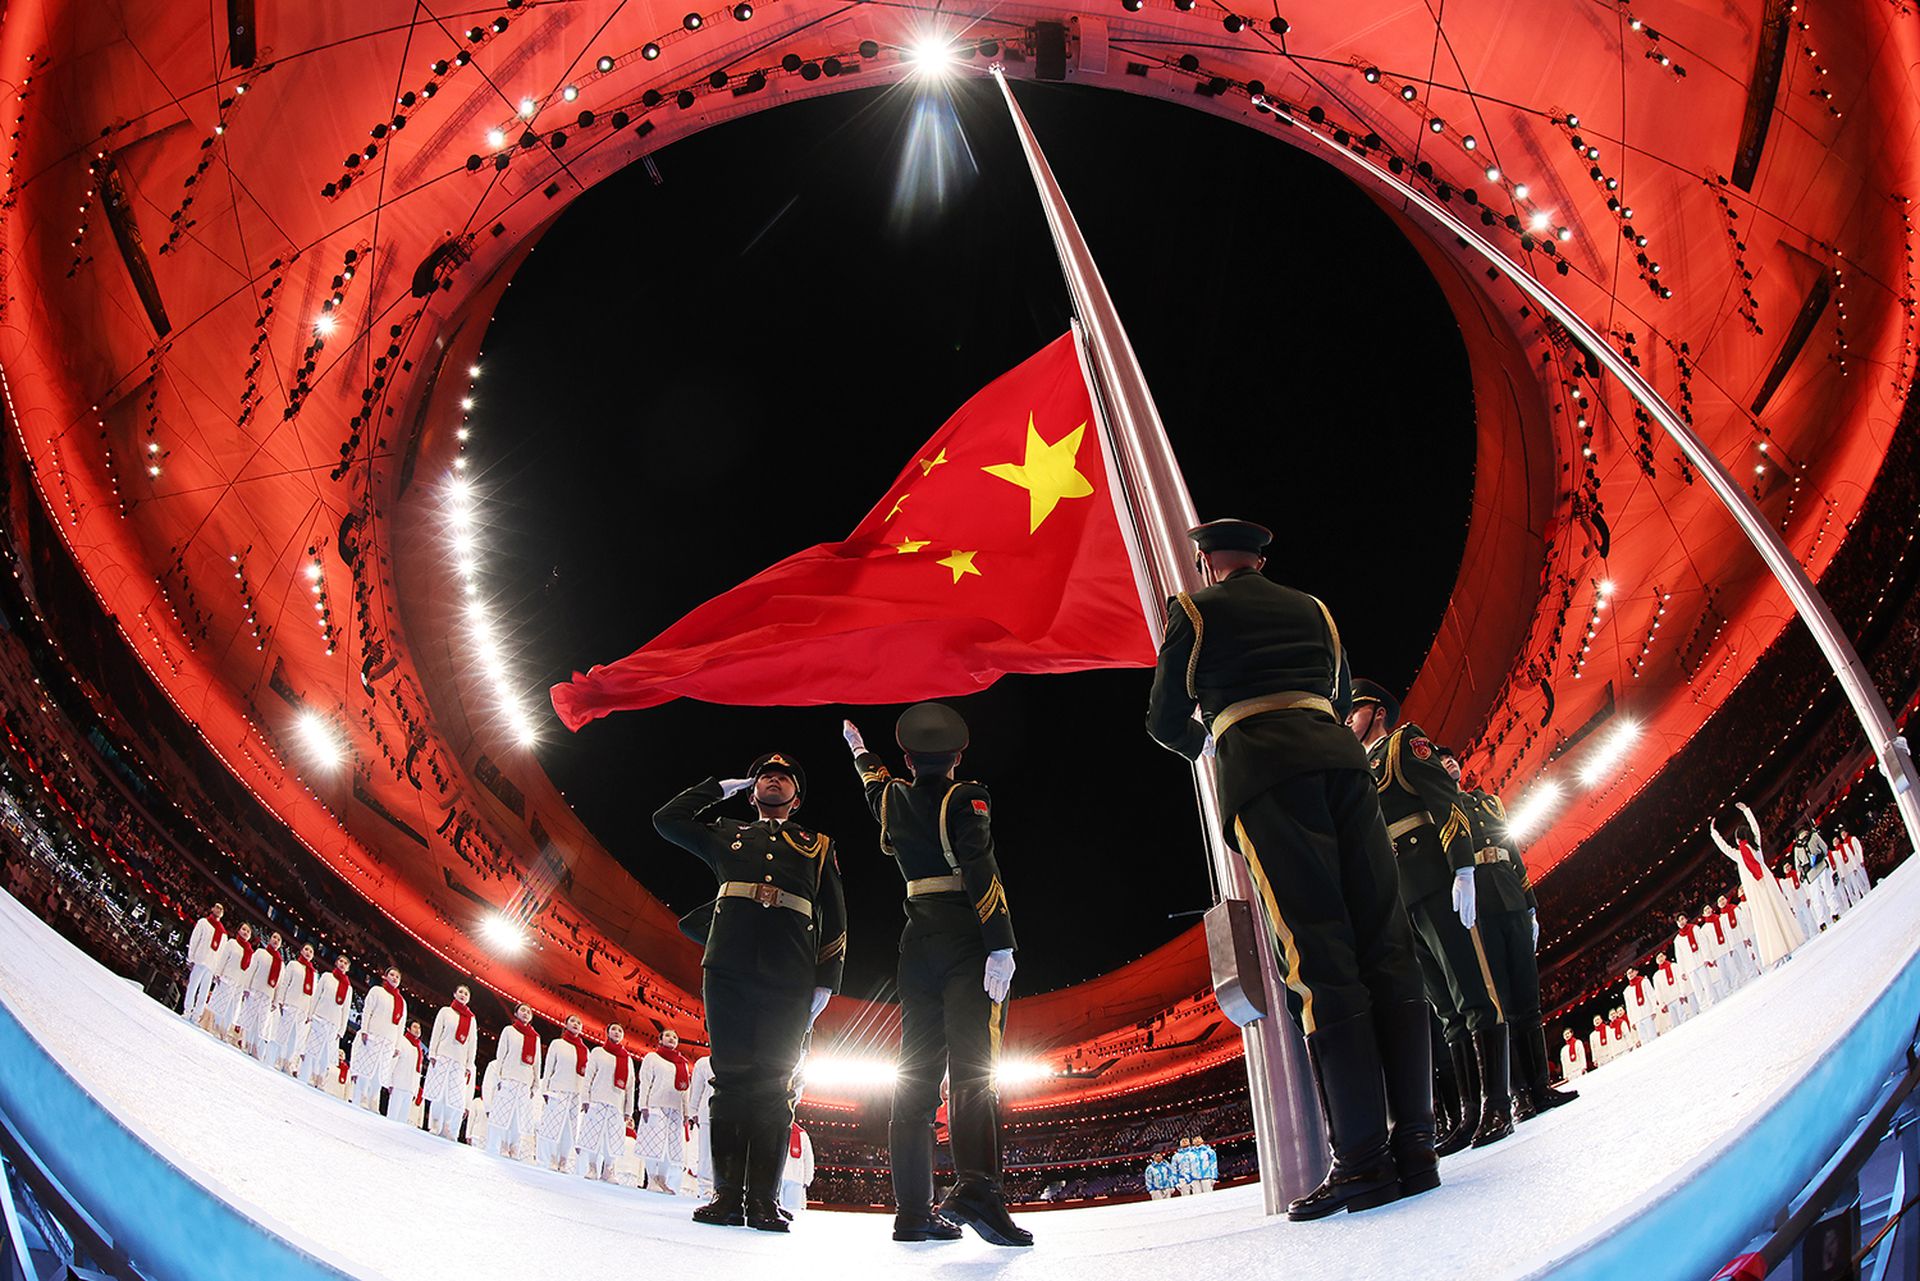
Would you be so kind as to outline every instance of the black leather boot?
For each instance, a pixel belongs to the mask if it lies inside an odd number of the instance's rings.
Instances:
[[[1399,1178],[1399,1190],[1404,1197],[1431,1190],[1440,1185],[1435,1148],[1435,1120],[1432,1097],[1429,1091],[1431,1042],[1426,1030],[1431,1017],[1423,1000],[1375,1008],[1374,1017],[1379,1056],[1383,1072],[1389,1128],[1388,1147]]]
[[[1014,1223],[1006,1208],[1001,1190],[991,1185],[962,1180],[951,1190],[941,1205],[938,1217],[971,1227],[985,1240],[997,1246],[1018,1247],[1032,1246],[1034,1239],[1032,1233]]]
[[[792,1121],[785,1107],[772,1107],[754,1122],[746,1150],[744,1208],[746,1226],[761,1231],[785,1233],[790,1230],[789,1219],[782,1211],[778,1201],[779,1182],[788,1158]]]
[[[896,1209],[893,1240],[914,1242],[958,1240],[963,1234],[961,1228],[936,1212],[932,1202],[933,1187],[932,1166],[933,1131],[930,1123],[923,1121],[894,1120],[889,1127],[890,1162]]]
[[[1360,1212],[1400,1198],[1400,1177],[1388,1147],[1387,1102],[1380,1051],[1373,1016],[1369,1013],[1319,1028],[1305,1039],[1327,1126],[1334,1163],[1322,1186],[1289,1204],[1287,1218],[1297,1221],[1316,1220],[1343,1209]],[[1423,1066],[1417,1083],[1422,1091],[1427,1089],[1427,1072]]]
[[[1513,1029],[1513,1034],[1525,1044],[1530,1061],[1528,1074],[1521,1095],[1530,1102],[1535,1114],[1570,1103],[1578,1097],[1578,1092],[1570,1088],[1556,1089],[1550,1084],[1549,1064],[1542,1025],[1536,1020]]]
[[[743,1226],[745,1222],[743,1185],[745,1156],[744,1137],[738,1121],[717,1105],[709,1122],[714,1174],[714,1195],[711,1201],[693,1212],[693,1221],[714,1226]]]
[[[1469,1146],[1475,1148],[1486,1146],[1512,1134],[1510,1074],[1508,1068],[1508,1029],[1504,1022],[1473,1032],[1473,1046],[1481,1077],[1481,1120]]]
[[[1440,1034],[1437,1022],[1429,1013],[1429,1051],[1433,1066],[1433,1089],[1436,1136],[1448,1136],[1459,1125],[1460,1107],[1460,1084],[1457,1078],[1454,1063],[1447,1044]]]
[[[1459,1092],[1460,1106],[1453,1128],[1437,1141],[1436,1154],[1443,1157],[1467,1148],[1479,1125],[1481,1092],[1476,1057],[1465,1036],[1447,1043],[1450,1058],[1453,1064]]]

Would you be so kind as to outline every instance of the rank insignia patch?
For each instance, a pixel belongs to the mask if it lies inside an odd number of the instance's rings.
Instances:
[[[984,815],[989,813],[989,805],[985,800],[975,799],[971,802],[974,812]]]
[[[1424,760],[1432,756],[1433,750],[1431,742],[1423,737],[1416,737],[1411,742],[1411,750],[1417,758]]]

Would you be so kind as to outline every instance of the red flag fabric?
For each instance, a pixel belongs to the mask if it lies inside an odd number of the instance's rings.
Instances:
[[[1064,335],[975,395],[909,460],[892,486],[846,540],[802,550],[699,607],[631,655],[552,687],[553,707],[570,730],[615,711],[651,707],[682,696],[734,706],[904,702],[976,692],[1008,673],[1047,673],[1153,664],[1155,655],[1072,334]]]

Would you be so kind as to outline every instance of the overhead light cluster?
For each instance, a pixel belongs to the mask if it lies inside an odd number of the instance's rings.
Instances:
[[[1614,583],[1610,580],[1601,580],[1595,584],[1595,593],[1585,634],[1575,659],[1574,679],[1581,679],[1586,662],[1586,657],[1597,634],[1605,610],[1614,591]]]
[[[346,735],[336,719],[310,707],[301,713],[295,723],[295,729],[305,755],[312,764],[324,770],[333,770],[344,764],[350,755]]]
[[[1632,676],[1637,679],[1641,674],[1664,620],[1671,594],[1656,588],[1656,609],[1641,649],[1632,662]]]
[[[316,548],[309,548],[310,559],[302,572],[317,616],[316,621],[325,645],[325,653],[330,656],[335,652],[337,636],[326,590],[324,567]]]
[[[1623,719],[1595,746],[1587,752],[1575,770],[1575,778],[1580,786],[1589,790],[1598,790],[1613,779],[1642,731],[1640,725],[1632,719]],[[1541,778],[1531,786],[1509,814],[1507,833],[1517,841],[1526,841],[1539,833],[1567,797],[1568,785],[1554,778]]]
[[[510,669],[502,639],[483,592],[479,572],[484,549],[476,488],[468,474],[466,447],[471,438],[471,428],[465,421],[456,432],[460,450],[453,462],[453,472],[444,484],[447,543],[459,581],[470,648],[476,666],[489,686],[502,721],[520,746],[529,747],[538,742],[534,724]],[[460,402],[468,410],[476,402],[470,391]],[[480,365],[469,366],[469,379],[479,378]]]

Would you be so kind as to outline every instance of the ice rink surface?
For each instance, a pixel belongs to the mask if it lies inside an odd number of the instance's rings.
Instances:
[[[1724,1260],[1763,1222],[1773,1190],[1752,1181],[1758,1155],[1794,1188],[1818,1165],[1881,1082],[1881,1063],[1859,1056],[1865,1012],[1910,970],[1920,933],[1920,882],[1909,865],[1786,964],[1656,1042],[1580,1080],[1580,1100],[1523,1125],[1505,1142],[1445,1159],[1441,1190],[1378,1210],[1301,1225],[1262,1218],[1257,1186],[1202,1197],[1022,1215],[1039,1240],[1032,1250],[995,1249],[971,1236],[957,1244],[898,1245],[889,1239],[890,1216],[806,1211],[788,1238],[689,1222],[693,1203],[511,1164],[368,1114],[268,1070],[195,1029],[86,957],[0,893],[0,1000],[103,1108],[197,1185],[303,1250],[358,1278],[494,1278],[631,1269],[746,1281],[820,1267],[867,1281],[905,1276],[1111,1281],[1169,1273],[1234,1278],[1511,1278],[1616,1272],[1619,1250],[1631,1249],[1636,1276],[1703,1275],[1701,1259]]]

